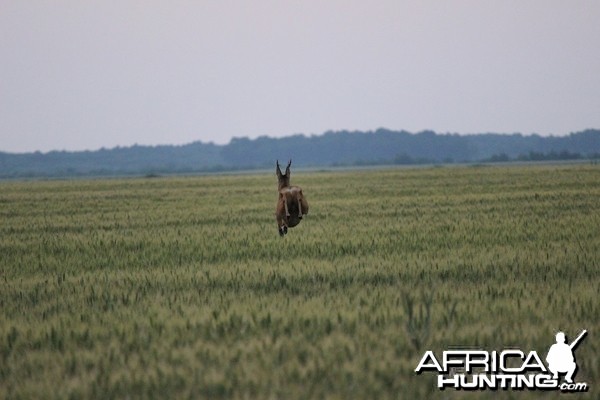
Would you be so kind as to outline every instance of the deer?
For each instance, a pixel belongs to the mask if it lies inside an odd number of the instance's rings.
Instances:
[[[304,197],[302,189],[298,186],[291,186],[290,181],[291,171],[290,173],[291,159],[288,163],[284,175],[281,171],[278,159],[276,165],[276,173],[278,180],[278,198],[276,210],[276,218],[279,234],[282,237],[287,234],[289,228],[296,227],[308,212],[309,207],[306,198]]]

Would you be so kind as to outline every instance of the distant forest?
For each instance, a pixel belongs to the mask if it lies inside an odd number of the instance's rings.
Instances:
[[[0,152],[0,178],[135,175],[229,171],[272,168],[277,158],[283,162],[292,159],[296,167],[356,166],[362,165],[410,164],[476,163],[495,162],[579,159],[600,159],[600,130],[588,130],[564,136],[543,137],[538,135],[506,134],[485,133],[468,135],[440,134],[430,131],[415,133],[379,129],[367,132],[333,131],[311,136],[298,135],[282,138],[260,137],[256,139],[235,138],[225,145],[197,142],[179,146],[170,145],[118,147],[111,149],[72,152],[60,151],[17,154]]]

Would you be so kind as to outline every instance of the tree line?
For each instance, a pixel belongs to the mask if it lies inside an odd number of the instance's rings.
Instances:
[[[271,168],[277,159],[282,160],[293,159],[295,166],[306,167],[348,166],[394,164],[425,164],[524,161],[590,159],[600,159],[600,130],[587,130],[564,136],[549,136],[487,133],[467,135],[451,134],[439,134],[429,130],[417,133],[379,129],[375,131],[329,131],[319,135],[306,136],[300,134],[282,138],[259,137],[255,139],[243,138],[233,138],[227,145],[218,145],[211,143],[195,142],[185,145],[135,146],[75,152],[57,151],[16,154],[0,152],[0,178],[82,176],[149,175],[176,173],[211,172]]]

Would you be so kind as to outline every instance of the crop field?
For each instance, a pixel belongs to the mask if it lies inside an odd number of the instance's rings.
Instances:
[[[292,172],[291,183],[302,186],[310,205],[310,214],[284,237],[279,237],[274,216],[277,195],[275,171],[260,174],[116,179],[0,182],[0,398],[91,399],[127,398],[270,399],[534,398],[600,398],[600,166],[576,165],[457,167],[339,171]],[[536,350],[543,361],[557,331],[564,331],[570,341],[585,328],[589,333],[574,353],[579,368],[575,380],[590,385],[585,395],[505,390],[479,392],[437,389],[437,374],[413,372],[426,350],[440,353],[451,348]]]

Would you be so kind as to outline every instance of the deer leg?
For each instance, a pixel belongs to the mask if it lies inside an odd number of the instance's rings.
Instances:
[[[302,219],[303,218],[302,209],[301,199],[302,198],[298,197],[298,205],[299,215],[299,219]]]
[[[276,216],[277,223],[278,227],[279,234],[282,238],[287,232],[287,224],[286,226],[285,220],[282,215],[278,213]]]
[[[282,222],[278,229],[279,230],[279,234],[282,238],[285,234],[287,234],[288,229],[286,224]]]
[[[290,217],[290,214],[288,208],[287,200],[286,196],[283,196],[283,200],[284,204],[286,217]]]

